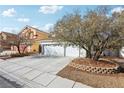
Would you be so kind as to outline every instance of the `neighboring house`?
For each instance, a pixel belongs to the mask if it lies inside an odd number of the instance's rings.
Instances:
[[[0,32],[0,48],[4,50],[11,50],[11,47],[10,42],[16,40],[17,36],[18,35],[6,32]]]
[[[105,56],[118,57],[124,57],[124,47],[121,47],[123,48],[119,50],[110,48],[111,49],[105,49],[107,50],[103,51],[103,55]]]
[[[26,38],[28,37],[29,39],[33,41],[33,44],[25,49],[27,50],[25,51],[32,52],[39,52],[39,49],[41,52],[40,48],[41,50],[40,46],[40,42],[43,40],[47,40],[49,35],[49,33],[44,32],[36,28],[29,26],[25,26],[18,35],[18,36]],[[12,50],[17,50],[16,46],[15,48],[14,46]],[[24,45],[20,46],[23,47],[23,46]]]

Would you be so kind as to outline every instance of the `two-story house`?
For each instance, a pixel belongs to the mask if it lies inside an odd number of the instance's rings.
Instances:
[[[29,37],[27,38],[33,41],[33,44],[32,45],[27,47],[26,50],[26,51],[31,52],[39,52],[40,48],[41,50],[40,43],[42,40],[47,40],[49,35],[49,33],[45,32],[33,27],[29,26],[25,26],[20,32],[18,35],[20,37],[26,38]],[[11,51],[12,50],[15,51],[18,49],[16,47],[12,47]],[[19,47],[23,47],[25,45],[22,45]]]

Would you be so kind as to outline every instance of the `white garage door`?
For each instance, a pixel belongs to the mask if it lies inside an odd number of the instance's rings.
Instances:
[[[81,57],[86,57],[86,51],[84,49],[80,49],[80,51],[79,51],[79,48],[75,46],[68,46],[68,47],[66,47],[65,51],[64,51],[64,46],[60,46],[60,45],[52,45],[51,43],[50,45],[44,45],[43,50],[44,50],[44,55],[47,55],[47,56],[64,56],[64,54],[65,54],[65,56],[68,56],[68,57],[78,57],[81,56]],[[64,53],[65,52],[65,53]]]
[[[51,46],[44,46],[44,55],[51,56],[65,56],[63,55],[64,53],[64,48],[61,46],[49,45]]]
[[[75,46],[68,46],[66,49],[66,56],[76,57],[80,57],[78,56],[82,57],[86,57],[86,51],[84,49],[80,49],[79,51],[79,48]]]
[[[66,56],[79,57],[79,48],[72,46],[70,46],[66,48]]]
[[[86,57],[86,50],[82,49],[80,49],[80,57]]]

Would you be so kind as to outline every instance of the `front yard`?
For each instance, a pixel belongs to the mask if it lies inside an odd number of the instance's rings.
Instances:
[[[62,70],[58,73],[56,74],[62,77],[70,79],[75,81],[80,82],[87,85],[94,87],[101,88],[123,88],[124,86],[124,74],[123,72],[114,74],[102,74],[92,73],[84,71],[81,70],[74,67],[67,65],[69,66],[67,66]],[[124,65],[124,59],[121,59],[121,62],[118,62]],[[75,62],[78,63],[80,62]]]

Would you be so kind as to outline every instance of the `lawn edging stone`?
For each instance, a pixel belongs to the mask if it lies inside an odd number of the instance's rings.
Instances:
[[[92,73],[101,74],[114,74],[119,73],[120,69],[119,71],[120,67],[118,64],[114,63],[112,64],[115,64],[115,67],[96,67],[91,65],[91,66],[80,64],[71,62],[68,66],[70,66],[77,69],[88,72]]]

